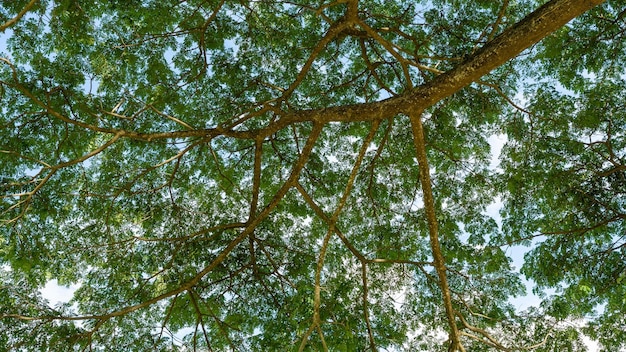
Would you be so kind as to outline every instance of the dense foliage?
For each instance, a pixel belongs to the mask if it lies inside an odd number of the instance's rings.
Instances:
[[[626,1],[340,0],[226,0],[160,1],[18,0],[0,2],[0,329],[0,350],[49,351],[90,350],[137,351],[157,350],[510,351],[584,351],[583,334],[597,340],[606,352],[626,348],[626,85],[623,80],[626,61]],[[54,306],[41,297],[40,289],[52,279],[79,287],[69,303]],[[510,301],[527,293],[523,278],[531,279],[543,302],[521,312]],[[506,140],[498,167],[493,166],[489,138],[497,134]],[[523,268],[514,268],[510,254],[527,246]],[[485,208],[501,201],[501,225]]]

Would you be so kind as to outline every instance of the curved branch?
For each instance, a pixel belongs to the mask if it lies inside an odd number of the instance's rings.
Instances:
[[[391,98],[378,102],[302,111],[284,115],[285,121],[277,121],[276,124],[291,123],[296,121],[341,122],[369,121],[388,118],[401,114],[407,114],[416,109],[424,110],[458,91],[516,56],[524,50],[558,29],[574,18],[606,0],[552,0],[500,34],[453,69],[436,77],[431,81],[415,88],[400,96]]]
[[[5,31],[8,28],[16,23],[38,2],[38,0],[31,0],[15,17],[5,22],[4,24],[0,25],[0,33]]]
[[[348,21],[342,19],[332,25],[323,37],[312,51],[309,57],[294,81],[284,92],[282,96],[284,100],[287,100],[304,79],[311,68],[314,62],[324,48],[344,30],[352,24]]]

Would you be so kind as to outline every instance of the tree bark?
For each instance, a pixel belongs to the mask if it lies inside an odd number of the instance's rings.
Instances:
[[[431,81],[415,88],[400,96],[377,102],[294,112],[285,114],[269,129],[278,130],[289,124],[304,121],[315,121],[323,123],[334,121],[352,122],[363,121],[369,121],[388,118],[401,114],[409,114],[414,110],[418,109],[422,111],[451,95],[513,58],[529,47],[565,25],[571,20],[606,0],[554,0],[548,2],[516,24],[506,30],[478,50],[455,68],[438,76]]]
[[[451,351],[455,351],[461,347],[460,336],[458,328],[456,324],[454,307],[453,309],[451,295],[447,280],[445,259],[442,252],[439,240],[438,225],[435,208],[434,198],[431,185],[431,181],[428,161],[426,151],[426,144],[421,117],[421,111],[414,111],[410,117],[413,137],[419,169],[419,178],[423,194],[424,207],[428,226],[430,244],[433,257],[433,263],[439,279],[439,286],[442,293],[442,297],[449,327],[449,338],[451,345]]]

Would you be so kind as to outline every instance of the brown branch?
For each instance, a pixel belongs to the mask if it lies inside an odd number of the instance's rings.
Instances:
[[[199,46],[201,53],[203,57],[203,71],[201,74],[207,70],[208,64],[205,45],[204,42],[206,39],[206,32],[210,24],[216,19],[219,12],[225,3],[225,0],[221,0],[220,2],[205,22],[200,29],[200,33]]]
[[[194,130],[196,129],[185,122],[175,117],[161,111],[156,108],[151,104],[147,104],[146,107],[157,114],[178,124],[184,127],[188,130]]]
[[[34,103],[43,109],[47,113],[61,121],[90,131],[115,135],[119,135],[122,137],[148,142],[161,139],[171,139],[197,137],[207,138],[209,140],[217,136],[225,136],[246,139],[256,139],[260,135],[267,136],[277,131],[271,128],[272,126],[249,131],[235,131],[230,128],[225,128],[221,126],[203,129],[189,129],[192,127],[179,119],[163,113],[150,105],[144,106],[138,113],[148,110],[152,111],[187,128],[186,130],[178,131],[156,132],[140,132],[101,127],[70,118],[59,112],[36,96],[32,91],[27,88],[18,81],[17,71],[15,67],[8,59],[0,57],[0,61],[10,66],[14,82],[12,86],[21,92]],[[256,116],[272,109],[269,105],[250,116]],[[122,118],[129,118],[113,112],[104,112],[110,115]],[[289,124],[297,122],[302,121],[290,121]]]
[[[484,337],[476,339],[480,341],[498,349],[504,351],[510,351],[512,350],[506,347],[501,344],[486,331],[482,329],[477,328],[469,324],[461,314],[457,312],[457,315],[461,321],[464,327],[473,332],[479,334]],[[461,332],[462,335],[468,336],[474,338],[474,336],[465,332]]]
[[[365,45],[365,42],[362,38],[359,42],[359,46],[361,50],[361,56],[365,63],[367,68],[370,72],[371,75],[378,84],[380,88],[384,90],[391,96],[399,96],[396,92],[392,91],[390,87],[386,84],[385,84],[376,71],[377,67],[383,63],[379,62],[372,63],[368,56],[367,49]]]
[[[134,176],[130,181],[126,182],[124,186],[120,187],[112,196],[112,200],[117,199],[124,191],[128,191],[132,195],[150,192],[155,192],[166,187],[171,185],[175,176],[176,170],[183,156],[198,145],[206,142],[203,138],[191,144],[173,156],[157,164],[151,166],[143,170]],[[159,186],[148,189],[144,189],[131,192],[130,190],[132,185],[137,183],[142,178],[151,172],[175,160],[176,162],[171,175],[167,181]]]
[[[341,33],[344,29],[348,28],[351,24],[348,20],[343,19],[331,25],[331,26],[323,37],[312,51],[307,60],[293,82],[284,92],[282,96],[284,100],[287,100],[304,79],[308,73],[316,59],[325,47]]]
[[[262,241],[256,237],[253,238],[259,245],[259,247],[274,270],[274,274],[281,279],[280,284],[284,291],[284,286],[283,281],[285,281],[291,288],[296,289],[296,285],[286,276],[280,273],[280,267],[278,263],[273,259],[270,253],[266,248]]]
[[[361,263],[363,292],[362,297],[363,313],[367,328],[369,341],[371,350],[375,352],[377,350],[376,345],[373,334],[369,315],[368,300],[368,289],[367,270],[367,266],[365,263]]]
[[[498,14],[498,16],[496,20],[491,27],[491,30],[487,38],[487,40],[492,40],[495,35],[504,17],[509,4],[509,0],[504,0],[504,2]]]
[[[413,85],[408,68],[409,61],[399,53],[396,50],[396,46],[385,39],[372,28],[363,21],[359,21],[358,24],[367,34],[375,40],[381,45],[400,63],[406,82],[407,88],[412,90]]]
[[[329,351],[329,350],[324,337],[323,332],[321,329],[321,328],[318,324],[317,329],[318,335],[320,338],[322,345],[323,350],[325,351]]]
[[[45,110],[45,112],[62,121],[91,131],[110,134],[120,134],[122,137],[144,141],[148,142],[161,139],[170,139],[196,137],[202,137],[210,139],[220,135],[245,139],[254,139],[266,129],[260,129],[252,131],[235,131],[221,127],[176,131],[146,133],[144,132],[129,131],[102,127],[90,124],[70,118],[59,112],[38,98],[28,89],[16,81],[13,86],[19,90],[33,102]],[[0,58],[1,61],[4,61],[11,65],[6,59]],[[177,120],[179,124],[184,122]]]
[[[336,223],[345,205],[350,194],[355,180],[367,150],[380,126],[380,121],[374,121],[369,133],[362,144],[361,149],[356,160],[342,196],[332,216],[329,220],[329,226],[328,231],[323,241],[318,259],[315,275],[314,300],[312,324],[303,337],[298,351],[303,351],[305,347],[311,332],[316,328],[321,329],[321,324],[319,311],[321,304],[321,274],[328,245],[333,233],[335,233]]]
[[[391,259],[379,258],[369,259],[358,250],[352,244],[341,230],[335,226],[334,229],[335,233],[349,250],[361,263],[374,264],[405,264],[417,266],[421,268],[427,265],[434,265],[430,262],[416,261],[400,259]],[[319,206],[305,190],[299,182],[295,187],[301,194],[305,200],[317,215],[321,219],[329,225],[330,225],[331,221],[330,217],[327,216]]]
[[[4,32],[7,28],[13,25],[19,21],[38,1],[39,0],[31,0],[15,17],[5,22],[4,24],[0,25],[0,33]]]
[[[426,144],[421,117],[421,111],[416,111],[410,116],[411,124],[419,170],[419,178],[423,194],[423,200],[429,232],[429,236],[434,263],[435,268],[438,275],[440,288],[450,331],[449,332],[450,345],[451,351],[462,350],[459,332],[455,319],[455,313],[452,303],[450,289],[447,282],[446,267],[439,240],[439,232],[436,213],[429,168],[426,151]]]
[[[496,91],[496,93],[502,97],[504,99],[512,106],[517,110],[521,112],[529,115],[533,113],[523,107],[520,106],[516,103],[508,96],[503,92],[499,85],[492,83],[484,81],[478,81],[478,84],[486,86],[491,88]]]
[[[547,3],[517,23],[500,34],[453,69],[436,77],[431,81],[415,88],[400,96],[391,98],[378,102],[302,111],[283,115],[282,121],[276,121],[277,125],[293,123],[297,121],[316,121],[322,123],[333,121],[340,122],[372,121],[410,113],[415,109],[424,110],[458,91],[516,56],[524,50],[563,26],[572,19],[605,1],[603,0],[554,0]]]
[[[147,133],[124,131],[124,137],[147,141],[159,139],[192,137],[196,136],[212,138],[218,135],[223,135],[238,138],[254,139],[261,135],[268,136],[289,125],[301,122],[318,122],[316,123],[371,121],[388,118],[404,113],[408,113],[417,108],[423,110],[449,96],[503,64],[582,13],[604,2],[604,0],[552,0],[497,36],[452,70],[439,75],[431,81],[408,91],[403,95],[377,102],[318,109],[297,111],[286,113],[267,106],[262,109],[273,110],[282,117],[262,129],[243,131],[234,131],[228,128],[220,127],[189,131],[178,131]],[[32,93],[18,83],[15,69],[7,59],[0,59],[10,65],[14,72],[15,87],[49,113],[65,122],[98,132],[117,134],[119,130],[102,128],[67,118],[36,98]],[[352,22],[345,20],[328,31],[317,50],[319,51],[337,35]],[[294,90],[306,73],[306,67],[311,66],[315,56],[311,56],[290,88],[282,97],[286,97]]]
[[[206,331],[204,327],[204,321],[202,318],[202,312],[200,309],[200,305],[198,305],[198,301],[194,295],[194,290],[190,289],[187,292],[191,301],[193,308],[196,312],[196,316],[198,319],[196,325],[200,325],[202,329],[202,333],[204,336],[204,340],[206,344],[210,351],[211,349],[211,344],[209,341],[209,336]],[[217,325],[221,327],[220,323]],[[194,341],[196,339],[195,335],[194,337]],[[197,327],[196,330],[197,332]]]
[[[612,217],[604,219],[594,224],[587,227],[581,227],[561,230],[555,231],[543,231],[539,233],[539,236],[543,235],[547,236],[552,235],[561,235],[584,234],[589,232],[613,222],[621,220],[626,219],[626,214],[620,214],[615,215]]]
[[[325,222],[330,226],[331,220],[323,211],[319,206],[305,190],[299,182],[295,186],[300,193],[304,199],[314,211],[320,219],[321,219]],[[361,262],[365,262],[369,260],[358,250],[352,245],[339,229],[335,225],[335,232],[340,238],[344,244],[348,249]]]
[[[465,328],[475,333],[481,335],[479,336],[462,331],[461,334],[481,342],[502,351],[508,352],[511,351],[527,351],[533,350],[544,345],[547,341],[548,337],[552,336],[549,333],[545,335],[543,340],[533,345],[528,346],[512,347],[507,347],[503,345],[494,338],[490,333],[483,329],[478,328],[469,324],[463,316],[459,312],[457,314]]]
[[[166,328],[169,331],[166,327],[167,323],[171,317],[174,309],[174,305],[179,295],[175,295],[169,305],[167,312],[160,329],[159,338],[160,339],[163,334],[163,332]]]
[[[243,131],[234,131],[228,128],[220,127],[189,131],[177,131],[150,133],[140,133],[132,131],[124,131],[124,137],[147,141],[170,138],[183,138],[197,136],[211,138],[222,135],[238,138],[254,139],[261,135],[268,136],[289,125],[301,122],[313,122],[317,123],[371,121],[388,118],[405,113],[409,113],[417,108],[423,110],[449,96],[503,64],[574,18],[595,6],[601,4],[605,0],[552,0],[500,34],[452,70],[439,75],[431,81],[406,92],[402,95],[377,102],[309,110],[304,110],[287,113],[266,106],[262,109],[274,110],[281,117],[262,129]],[[68,123],[99,132],[115,134],[121,131],[98,127],[67,118],[36,98],[32,93],[18,83],[14,86],[52,115]],[[334,38],[336,30],[329,30],[324,40],[329,42]],[[348,28],[350,21],[346,21],[335,28]],[[7,60],[0,58],[14,69],[14,80],[17,82],[14,66]],[[299,78],[290,87],[295,90]],[[304,66],[298,77],[305,75]],[[283,96],[287,97],[292,91],[287,90]],[[308,63],[314,60],[310,57]]]
[[[150,238],[152,237],[134,236],[131,239],[148,242],[170,241],[173,242],[181,242],[200,236],[204,235],[208,233],[213,232],[230,229],[241,228],[245,227],[247,223],[239,222],[234,223],[229,223],[218,225],[200,230],[186,236],[174,237],[156,238],[158,237]]]
[[[258,201],[260,189],[261,178],[261,174],[262,170],[261,167],[263,148],[263,139],[257,139],[255,143],[254,167],[253,174],[252,197],[250,203],[250,207],[249,220],[252,220],[256,214],[258,205]]]
[[[332,225],[328,229],[323,241],[317,263],[315,275],[314,295],[312,323],[310,327],[302,338],[301,343],[297,352],[302,352],[307,344],[310,333],[315,329],[318,329],[321,338],[323,338],[323,334],[321,331],[320,309],[321,305],[321,270],[322,272],[326,252],[328,248],[329,242],[333,234]]]

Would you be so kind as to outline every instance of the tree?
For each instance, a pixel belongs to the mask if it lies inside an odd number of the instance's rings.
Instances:
[[[0,345],[17,350],[307,350],[538,351],[583,350],[582,332],[598,340],[608,352],[625,348],[626,252],[626,119],[623,103],[625,1],[588,0],[516,1],[446,0],[414,1],[341,0],[331,1],[157,1],[33,0],[2,2],[0,12],[7,51],[0,56],[0,173],[2,190],[0,240]],[[51,307],[38,291],[50,279],[81,286],[68,304]],[[542,305],[519,313],[508,299],[525,292],[521,274],[535,281]],[[492,169],[489,136],[506,135],[500,168]],[[520,274],[512,265],[507,249],[519,245],[530,246]],[[484,209],[498,198],[503,200],[501,227]],[[184,334],[176,344],[173,333]]]

